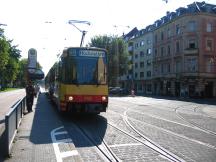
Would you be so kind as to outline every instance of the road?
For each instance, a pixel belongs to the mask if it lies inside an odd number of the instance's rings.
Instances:
[[[35,104],[34,112],[25,116],[15,142],[12,152],[12,157],[6,160],[7,162],[28,161],[124,161],[152,161],[156,162],[167,161],[185,161],[208,162],[216,161],[216,105],[207,101],[196,100],[193,102],[162,98],[140,97],[110,97],[108,111],[99,115],[84,116],[60,115],[51,105],[43,93]]]
[[[20,90],[16,90],[5,92],[1,92],[0,95],[0,137],[2,132],[3,131],[1,131],[3,127],[4,123],[5,116],[6,114],[9,110],[18,100],[22,99],[25,95],[25,90],[23,89],[18,89]]]

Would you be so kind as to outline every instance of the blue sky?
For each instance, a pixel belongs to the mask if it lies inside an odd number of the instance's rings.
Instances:
[[[85,40],[85,44],[89,42],[91,37],[98,35],[105,35],[103,34],[112,35],[121,35],[123,32],[126,33],[136,26],[139,29],[145,28],[148,25],[159,19],[165,15],[167,11],[174,11],[179,7],[185,7],[195,1],[193,0],[169,0],[167,4],[162,0],[117,0],[0,0],[1,7],[0,12],[0,23],[8,24],[4,27],[6,37],[14,40],[13,43],[20,46],[18,48],[22,50],[22,57],[26,59],[29,48],[36,48],[38,55],[38,60],[42,66],[45,73],[47,73],[49,69],[57,59],[56,55],[62,51],[64,47],[71,46],[79,46],[81,38],[81,34],[74,26],[67,24],[68,20],[83,20],[91,22],[90,26],[83,24],[76,24],[80,29],[88,31]],[[206,3],[216,4],[216,0],[205,0]],[[51,22],[53,23],[44,23],[47,21]],[[130,28],[125,27],[130,25]],[[115,24],[118,27],[114,27]]]

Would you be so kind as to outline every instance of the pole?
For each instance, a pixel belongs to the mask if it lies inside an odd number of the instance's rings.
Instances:
[[[82,33],[82,35],[80,45],[81,48],[83,45],[84,39],[87,32],[88,31],[81,30],[73,23],[81,23],[85,24],[90,25],[90,22],[86,21],[73,20],[69,20],[68,22],[69,24],[74,26],[77,30],[80,30],[78,31]]]

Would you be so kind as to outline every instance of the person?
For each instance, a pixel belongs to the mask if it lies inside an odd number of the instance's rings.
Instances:
[[[40,86],[37,84],[35,87],[35,97],[37,97],[39,95],[40,91]]]
[[[32,112],[32,107],[34,99],[35,91],[35,90],[31,82],[32,81],[29,81],[26,87],[26,100],[27,110],[28,112]]]

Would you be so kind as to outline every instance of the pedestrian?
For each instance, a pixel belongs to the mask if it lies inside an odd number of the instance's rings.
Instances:
[[[34,99],[35,91],[34,87],[33,86],[31,81],[29,81],[26,87],[26,100],[27,110],[28,112],[32,112],[32,107]]]

